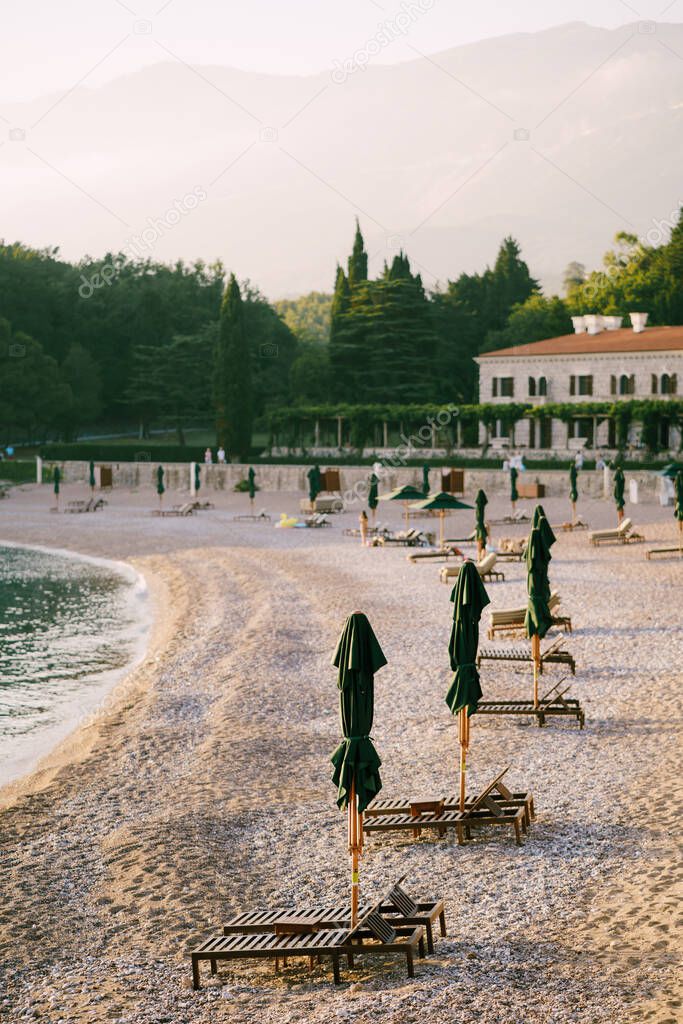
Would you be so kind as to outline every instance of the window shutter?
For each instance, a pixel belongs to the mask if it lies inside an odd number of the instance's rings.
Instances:
[[[674,395],[677,394],[677,374],[672,374],[670,378],[670,393]]]
[[[497,395],[498,387],[497,389],[498,380],[495,376],[493,379],[492,377],[492,397],[497,397]]]
[[[574,375],[570,375],[570,385],[569,390],[570,396],[574,396],[576,392],[576,379]]]
[[[651,376],[651,394],[656,395],[657,393],[657,375],[653,373]]]
[[[617,391],[617,383],[615,375],[611,375],[610,380],[610,395],[616,395]]]
[[[630,375],[629,386],[629,394],[635,394],[635,374]]]

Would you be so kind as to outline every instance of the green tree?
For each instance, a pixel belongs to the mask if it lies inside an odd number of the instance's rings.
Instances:
[[[96,362],[89,352],[80,344],[74,344],[69,349],[61,367],[63,380],[69,386],[72,396],[69,413],[64,422],[65,432],[72,438],[76,437],[79,429],[84,426],[94,426],[102,409],[100,373]]]
[[[560,336],[572,333],[572,323],[567,307],[558,296],[546,297],[538,294],[534,294],[524,302],[514,306],[508,318],[507,324],[502,330],[489,332],[481,351],[490,351]]]
[[[362,283],[368,280],[368,258],[365,249],[363,237],[361,233],[358,218],[356,218],[356,229],[352,251],[349,257],[347,267],[349,288],[352,290]]]
[[[0,428],[6,444],[12,441],[44,441],[52,433],[56,433],[70,409],[72,401],[71,390],[64,380],[57,361],[45,353],[39,342],[22,332],[12,333],[8,321],[0,321]]]
[[[222,303],[218,338],[215,349],[214,370],[214,400],[217,434],[217,443],[223,445],[229,457],[237,456],[245,462],[248,458],[252,434],[253,410],[251,357],[245,326],[244,308],[239,286],[235,275],[231,274]]]
[[[293,333],[300,343],[315,343],[324,344],[329,342],[332,299],[332,295],[314,291],[293,299],[279,300],[273,303],[274,309]]]

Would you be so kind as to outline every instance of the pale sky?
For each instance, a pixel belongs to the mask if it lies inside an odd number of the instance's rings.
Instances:
[[[380,25],[412,10],[410,29],[404,38],[400,35],[381,52],[376,62],[392,63],[417,57],[414,48],[430,53],[489,37],[515,32],[534,31],[577,20],[608,28],[640,20],[681,21],[683,0],[488,0],[242,0],[58,0],[26,0],[4,4],[0,45],[0,102],[23,100],[69,89],[80,82],[91,87],[166,58],[159,44],[165,45],[191,64],[219,64],[252,71],[306,75],[332,69],[335,59],[342,62],[377,34]]]

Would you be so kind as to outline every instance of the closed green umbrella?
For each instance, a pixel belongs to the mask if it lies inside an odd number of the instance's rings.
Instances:
[[[340,809],[348,809],[349,851],[352,857],[352,928],[357,923],[359,888],[359,860],[363,844],[363,812],[380,791],[382,785],[379,770],[381,762],[370,736],[374,710],[374,675],[387,661],[367,618],[362,612],[354,612],[347,619],[342,630],[332,663],[338,668],[338,688],[340,695],[340,715],[343,739],[330,758],[334,767],[332,779],[337,789],[337,803]]]
[[[518,471],[514,466],[510,468],[510,497],[513,511],[514,513],[516,503],[519,498],[516,483],[518,476]]]
[[[255,473],[253,467],[250,467],[248,471],[248,490],[251,508],[253,514],[253,504],[256,492],[255,479]]]
[[[60,467],[56,466],[53,472],[53,488],[55,496],[57,510],[59,507],[59,499],[61,476],[61,472]]]
[[[672,462],[664,466],[659,475],[667,477],[674,480],[679,472],[683,470],[683,463]]]
[[[444,543],[444,526],[445,514],[448,510],[471,509],[472,506],[460,501],[452,495],[446,492],[439,492],[420,501],[413,503],[410,507],[417,510],[430,511],[438,511],[440,520],[440,545],[443,549]]]
[[[615,470],[614,477],[614,481],[613,494],[617,510],[618,522],[621,522],[623,518],[623,512],[625,501],[624,495],[625,487],[625,480],[623,470],[620,466]]]
[[[544,542],[549,550],[556,541],[556,537],[550,525],[542,505],[537,505],[534,510],[532,521],[532,528],[538,528],[542,534]]]
[[[550,550],[540,524],[545,517],[539,518],[539,525],[531,530],[526,553],[528,603],[525,619],[525,629],[527,637],[530,638],[534,671],[534,707],[538,707],[538,678],[540,666],[540,640],[546,635],[552,624],[552,616],[549,608],[550,588],[548,577],[548,565],[551,558]]]
[[[573,460],[571,461],[569,470],[570,488],[569,496],[572,509],[572,525],[576,519],[576,503],[578,500],[578,491],[577,484],[578,472],[576,464]]]
[[[679,470],[676,476],[674,484],[675,494],[675,498],[674,515],[678,521],[679,535],[679,550],[683,558],[683,470]]]
[[[94,461],[90,461],[89,466],[89,485],[91,490],[91,494],[94,494],[94,489],[96,485],[95,468]]]
[[[321,473],[319,468],[317,465],[310,468],[307,474],[307,476],[309,483],[309,499],[312,505],[315,501],[317,496],[320,492],[321,488]]]
[[[453,714],[459,714],[460,772],[460,810],[464,812],[466,789],[466,758],[469,745],[469,717],[476,712],[479,699],[482,695],[479,672],[476,665],[479,636],[479,624],[482,612],[490,600],[474,563],[468,559],[461,566],[456,584],[450,598],[454,605],[452,626],[449,641],[450,666],[455,675],[446,697],[446,702]]]
[[[159,465],[157,469],[156,474],[157,481],[156,488],[157,493],[159,497],[159,504],[161,508],[163,495],[165,491],[164,482],[164,471],[163,466]]]
[[[422,487],[422,493],[424,497],[428,496],[430,487],[429,482],[429,468],[427,465],[423,465],[422,474],[423,478]]]
[[[199,463],[195,461],[194,472],[194,486],[195,494],[198,494],[201,488],[201,468]]]
[[[423,498],[422,491],[412,485],[404,485],[403,487],[397,488],[386,494],[381,495],[378,500],[387,501],[391,501],[398,500],[404,503],[406,526],[406,530],[409,525],[409,521],[408,502],[415,501]]]
[[[475,520],[475,530],[479,556],[481,557],[486,545],[488,533],[485,520],[485,507],[488,502],[487,496],[481,488],[477,494],[475,500],[475,507],[476,511]]]
[[[367,501],[368,501],[368,506],[372,512],[372,520],[374,524],[377,505],[378,503],[378,478],[374,472],[370,475],[370,484]]]

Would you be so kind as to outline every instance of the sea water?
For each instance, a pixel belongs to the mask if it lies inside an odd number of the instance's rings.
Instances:
[[[143,653],[149,622],[145,583],[129,566],[40,549],[0,545],[0,786],[33,769],[38,760],[77,726],[85,722],[101,710],[112,687]]]

